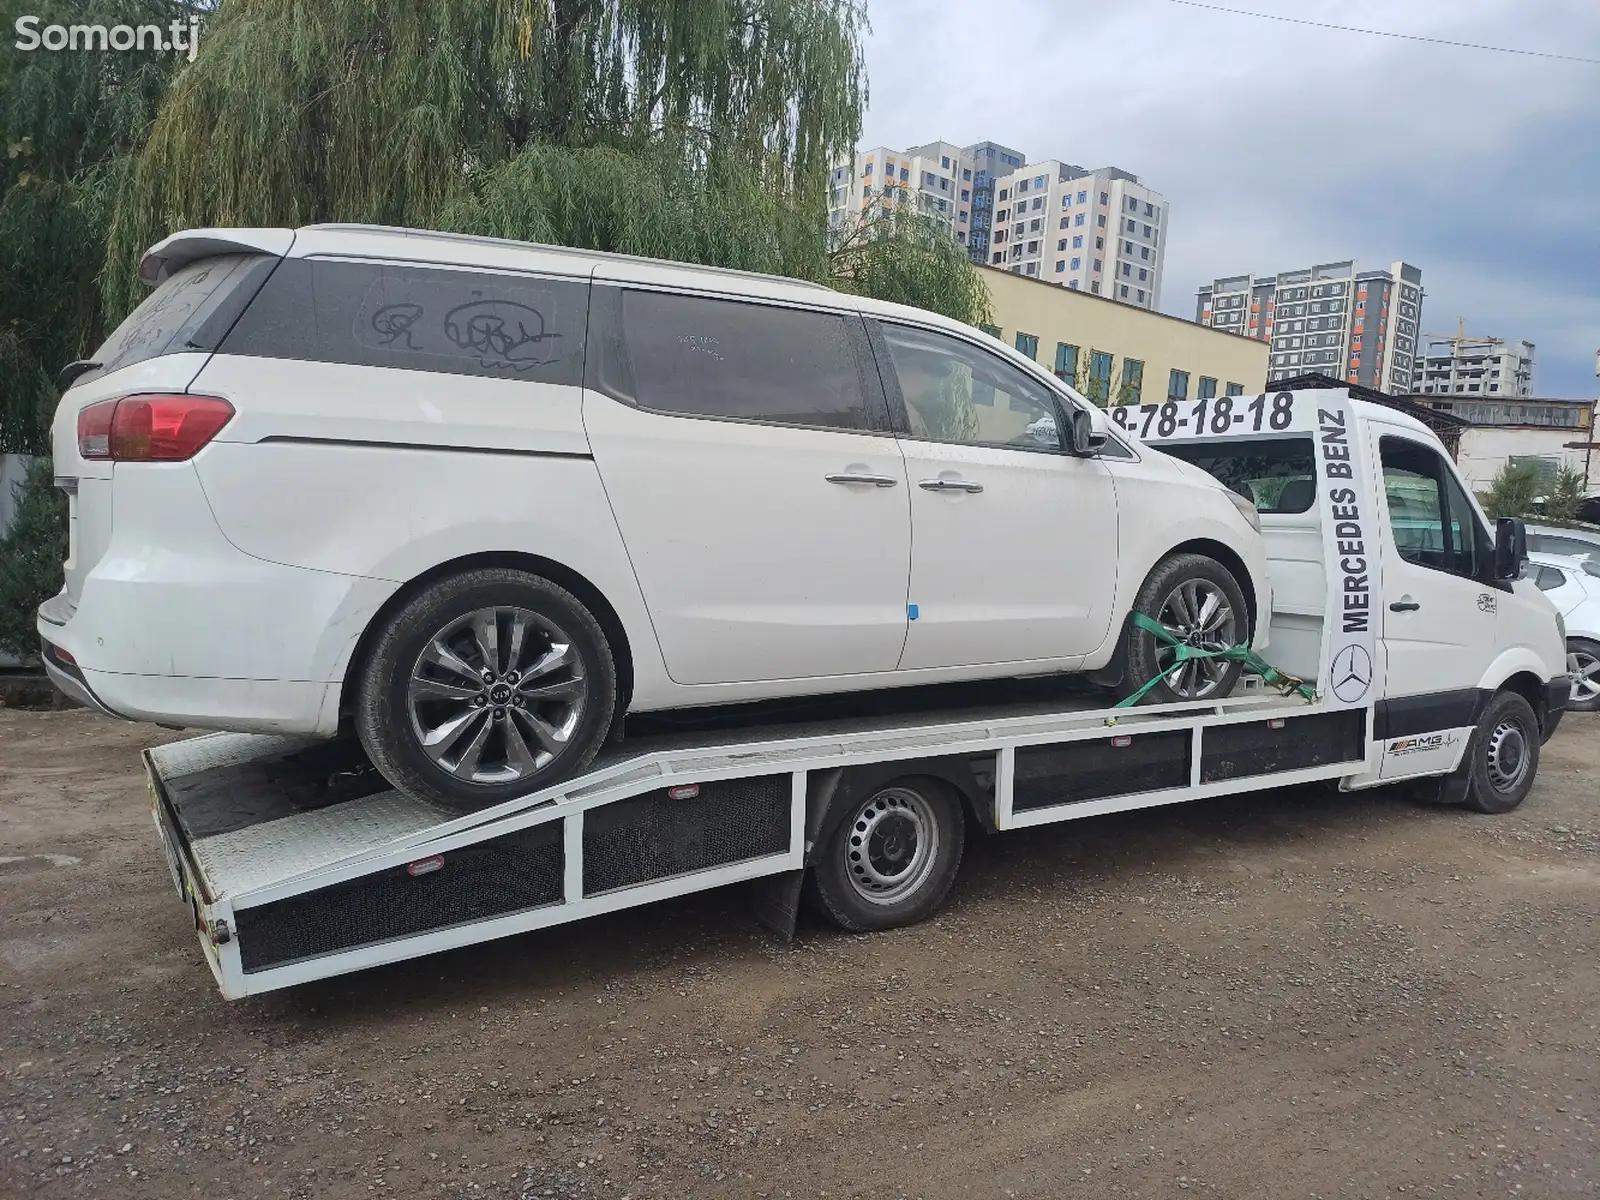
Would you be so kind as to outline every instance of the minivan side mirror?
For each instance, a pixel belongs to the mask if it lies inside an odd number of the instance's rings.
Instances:
[[[1073,404],[1068,412],[1070,441],[1066,448],[1069,454],[1082,457],[1091,457],[1100,452],[1108,439],[1104,430],[1097,428],[1093,414]]]
[[[1521,579],[1526,572],[1528,555],[1525,525],[1520,518],[1499,518],[1496,527],[1494,566],[1494,578],[1498,581],[1513,581]]]

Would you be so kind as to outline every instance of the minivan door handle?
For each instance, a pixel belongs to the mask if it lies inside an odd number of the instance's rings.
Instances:
[[[1390,610],[1396,612],[1415,611],[1420,609],[1421,605],[1408,597],[1403,597],[1402,599],[1391,603],[1389,606]]]
[[[961,491],[969,493],[982,493],[983,485],[977,482],[956,478],[938,478],[920,481],[918,486],[923,489],[933,491]]]
[[[845,472],[825,476],[826,481],[835,484],[848,485],[852,484],[863,485],[869,485],[884,488],[896,486],[897,481],[893,476],[864,473],[857,473]]]

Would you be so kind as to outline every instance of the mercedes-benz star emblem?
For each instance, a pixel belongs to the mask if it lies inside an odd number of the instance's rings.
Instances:
[[[1373,672],[1372,661],[1368,652],[1360,645],[1352,644],[1343,648],[1334,656],[1331,675],[1331,690],[1338,699],[1346,703],[1353,703],[1365,696],[1371,686]]]

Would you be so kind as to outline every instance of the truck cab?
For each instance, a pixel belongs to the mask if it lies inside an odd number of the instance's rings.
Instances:
[[[1488,521],[1441,443],[1425,425],[1400,411],[1330,390],[1212,399],[1176,413],[1112,410],[1115,423],[1158,448],[1205,470],[1257,504],[1274,593],[1269,642],[1272,662],[1288,673],[1316,682],[1326,704],[1373,705],[1373,742],[1382,750],[1374,770],[1344,780],[1347,789],[1452,770],[1462,765],[1469,741],[1497,696],[1510,691],[1527,701],[1546,740],[1566,708],[1570,691],[1562,618],[1525,572],[1525,538],[1520,521]],[[1491,770],[1504,779],[1518,777],[1516,731],[1502,730]],[[1492,756],[1493,729],[1482,740],[1481,756]]]

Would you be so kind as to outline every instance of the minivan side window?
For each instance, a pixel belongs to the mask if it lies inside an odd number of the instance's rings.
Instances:
[[[1534,580],[1537,587],[1544,591],[1553,591],[1565,586],[1567,581],[1564,573],[1556,568],[1541,565],[1534,568]]]
[[[213,256],[185,264],[155,288],[136,309],[123,320],[91,358],[101,366],[78,378],[86,379],[160,356],[191,350],[212,351],[278,260],[270,255],[234,254]]]
[[[612,385],[641,407],[665,413],[855,431],[879,431],[857,347],[846,322],[859,319],[834,313],[663,292],[623,289],[617,309],[627,379],[616,378]]]
[[[1420,566],[1468,578],[1476,578],[1489,550],[1487,534],[1481,530],[1466,495],[1435,450],[1400,437],[1386,436],[1380,439],[1380,452],[1392,534],[1401,558]]]
[[[224,341],[220,352],[295,360],[386,367],[570,385],[582,384],[588,281],[384,262],[313,259],[284,259]]]
[[[885,323],[878,326],[890,359],[887,382],[897,387],[904,404],[909,436],[921,440],[1058,453],[1061,445],[1054,400],[1046,387],[1012,365],[961,340],[926,329]]]

